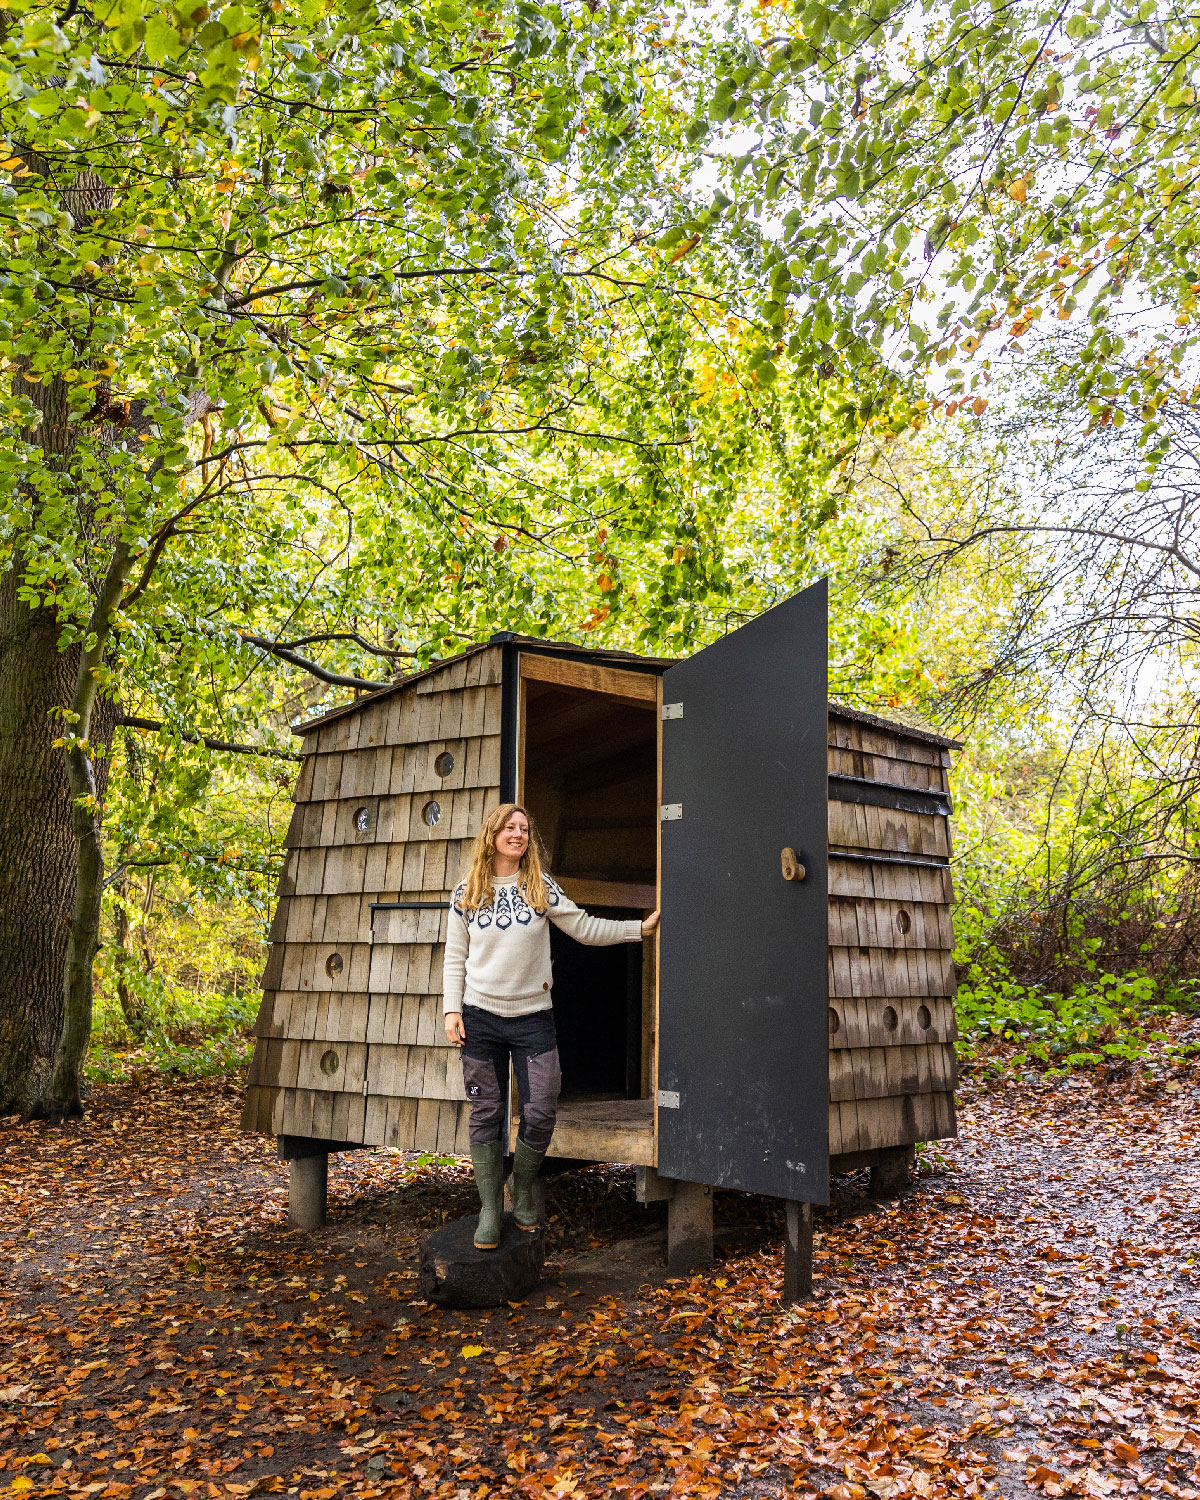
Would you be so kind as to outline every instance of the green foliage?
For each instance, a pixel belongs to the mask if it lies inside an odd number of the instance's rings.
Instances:
[[[1150,975],[1135,970],[1122,975],[1101,972],[1061,993],[1017,982],[1009,975],[1003,954],[992,948],[977,952],[959,985],[956,1008],[962,1040],[959,1053],[965,1061],[1001,1073],[1013,1067],[1032,1066],[1056,1075],[1081,1067],[1116,1067],[1139,1063],[1159,1052],[1169,1064],[1200,1051],[1195,1047],[1172,1046],[1167,1032],[1161,1029],[1163,1016],[1182,1010],[1200,1010],[1200,988],[1194,985],[1164,988]]]
[[[186,869],[161,882],[155,910],[139,910],[129,955],[114,943],[105,947],[97,964],[93,1041],[86,1071],[91,1078],[107,1082],[151,1071],[171,1076],[194,1077],[240,1072],[248,1063],[252,1048],[251,1029],[260,997],[258,982],[266,952],[261,912],[257,905],[225,897],[211,902],[198,901]]]
[[[698,101],[697,115],[721,121],[730,133],[729,191],[738,208],[782,217],[768,316],[782,327],[790,298],[800,300],[796,339],[815,363],[823,346],[898,353],[916,368],[939,372],[954,401],[985,405],[991,353],[1015,349],[1032,328],[1071,325],[1081,330],[1069,363],[1081,379],[1081,416],[1103,424],[1135,416],[1151,468],[1166,446],[1157,415],[1175,393],[1192,398],[1188,360],[1197,338],[1197,20],[1182,8],[1087,0],[1052,11],[1028,1],[984,8],[938,0],[891,0],[849,8],[813,2],[790,11],[773,6],[730,43],[721,81]],[[1159,309],[1148,349],[1127,314]]]
[[[383,12],[368,4],[255,5],[168,12],[131,0],[95,16],[14,2],[0,52],[0,126],[10,143],[0,223],[8,263],[0,287],[0,358],[17,377],[0,401],[8,428],[24,435],[0,454],[0,546],[21,567],[25,599],[57,609],[67,643],[87,629],[96,579],[124,547],[137,561],[111,622],[122,637],[112,682],[150,694],[167,718],[246,733],[262,703],[233,693],[263,665],[242,632],[334,636],[334,665],[363,656],[343,645],[358,620],[400,657],[442,654],[495,628],[606,627],[647,642],[687,644],[730,592],[723,560],[710,541],[765,446],[782,439],[782,408],[808,406],[809,441],[852,438],[862,414],[815,377],[778,392],[783,364],[751,319],[763,245],[748,225],[728,226],[690,191],[703,143],[685,141],[680,102],[716,62],[695,22],[626,6],[510,6],[482,16],[439,3]]]

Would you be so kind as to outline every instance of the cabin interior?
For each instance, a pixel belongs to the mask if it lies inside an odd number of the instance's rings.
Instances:
[[[571,898],[597,915],[628,919],[646,916],[657,904],[660,680],[657,676],[521,654],[518,796],[531,812],[554,875]],[[552,928],[553,994],[563,1085],[553,1149],[556,1155],[652,1164],[656,979],[653,943],[588,948]]]

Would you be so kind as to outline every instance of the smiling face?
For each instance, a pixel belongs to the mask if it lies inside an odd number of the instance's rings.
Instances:
[[[519,862],[529,845],[529,827],[526,815],[520,811],[514,811],[497,834],[495,844],[497,854]]]

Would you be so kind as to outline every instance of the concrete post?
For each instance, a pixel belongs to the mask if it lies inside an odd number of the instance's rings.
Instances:
[[[783,1298],[784,1303],[793,1303],[811,1298],[813,1294],[813,1209],[811,1203],[788,1200],[785,1204],[784,1277]]]
[[[323,1226],[326,1221],[328,1158],[326,1152],[289,1160],[288,1220],[291,1227],[313,1229]]]
[[[683,1274],[711,1265],[713,1261],[713,1190],[709,1185],[680,1181],[676,1182],[674,1192],[668,1203],[668,1271],[677,1274]]]

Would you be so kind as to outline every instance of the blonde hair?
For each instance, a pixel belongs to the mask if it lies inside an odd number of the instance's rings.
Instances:
[[[511,816],[518,812],[526,816],[529,832],[528,845],[518,865],[518,886],[525,901],[534,911],[543,912],[549,905],[549,895],[542,867],[542,853],[536,828],[527,808],[517,803],[502,803],[486,815],[474,843],[470,865],[466,878],[462,906],[467,913],[489,904],[492,898],[493,861],[496,853],[496,840]]]

